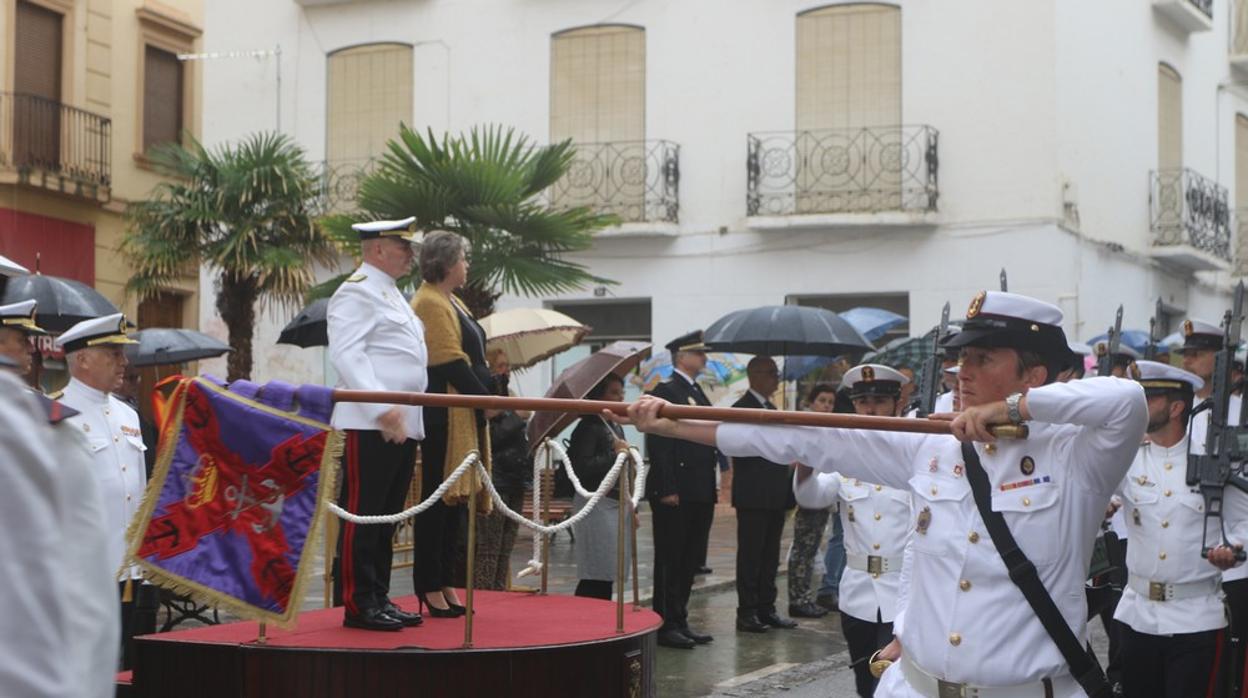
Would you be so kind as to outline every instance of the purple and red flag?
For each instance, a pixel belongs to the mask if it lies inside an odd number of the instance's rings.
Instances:
[[[312,570],[308,546],[314,542],[319,518],[318,503],[332,492],[336,464],[341,452],[341,437],[328,426],[333,407],[331,389],[319,386],[295,386],[275,381],[262,386],[239,380],[226,387],[210,377],[183,380],[174,392],[162,427],[158,460],[145,499],[130,529],[129,552],[153,583],[236,613],[241,617],[289,624],[299,609],[303,583]]]

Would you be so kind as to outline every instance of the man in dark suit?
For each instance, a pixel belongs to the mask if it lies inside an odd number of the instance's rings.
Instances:
[[[791,484],[791,468],[756,457],[745,457],[732,459],[733,472],[732,503],[737,515],[737,541],[736,578],[738,601],[736,626],[738,631],[758,633],[766,632],[768,628],[793,628],[798,625],[795,621],[777,616],[775,603],[777,595],[775,580],[779,565],[780,545],[787,510],[795,504]],[[777,409],[768,398],[778,387],[779,373],[775,362],[770,357],[756,356],[746,365],[749,389],[732,407],[754,409]]]
[[[651,463],[646,495],[652,510],[655,559],[653,609],[665,619],[657,640],[660,645],[685,649],[709,642],[713,637],[690,630],[687,620],[687,605],[697,565],[708,542],[716,498],[717,450],[713,447],[662,437],[646,437],[646,447]],[[679,337],[665,346],[671,353],[674,370],[671,378],[655,388],[652,394],[675,404],[709,406],[710,402],[695,380],[707,363],[701,330]]]

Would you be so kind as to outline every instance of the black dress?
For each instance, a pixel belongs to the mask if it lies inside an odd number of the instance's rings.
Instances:
[[[454,561],[462,505],[452,507],[440,500],[414,519],[413,583],[415,592],[432,592],[453,584],[455,578]],[[474,319],[453,301],[459,320],[462,338],[461,347],[470,360],[459,359],[446,363],[428,367],[428,393],[447,393],[449,385],[461,394],[490,395],[493,381],[485,360],[485,332]],[[429,497],[444,481],[443,468],[447,450],[449,417],[447,408],[425,407],[423,413],[426,435],[421,444],[422,472],[422,496]],[[475,412],[479,444],[484,442],[485,418],[480,410]]]

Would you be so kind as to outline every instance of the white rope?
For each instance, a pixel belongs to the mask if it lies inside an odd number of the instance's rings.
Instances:
[[[475,467],[481,480],[495,505],[506,517],[534,531],[534,555],[526,567],[518,573],[518,577],[539,573],[542,568],[542,551],[548,537],[573,526],[587,516],[615,485],[624,466],[630,461],[636,466],[633,491],[629,501],[635,510],[643,496],[648,469],[638,450],[632,447],[619,453],[611,469],[594,492],[587,492],[580,483],[571,467],[565,450],[551,439],[542,443],[535,455],[535,479],[533,489],[533,514],[535,518],[541,515],[541,470],[545,467],[537,456],[550,452],[552,459],[551,471],[556,469],[555,462],[564,466],[578,493],[589,500],[574,515],[556,524],[546,525],[529,519],[509,508],[497,491],[477,452],[470,452],[461,463],[431,495],[420,503],[396,514],[368,516],[348,512],[329,499],[325,500],[326,508],[341,519],[358,525],[395,524],[424,512],[443,496],[470,468]]]
[[[422,513],[443,497],[446,491],[474,464],[479,464],[480,459],[477,451],[471,451],[461,463],[443,483],[426,499],[422,502],[396,514],[371,516],[354,514],[343,509],[329,499],[325,499],[327,509],[342,519],[358,525],[379,524],[395,524]]]

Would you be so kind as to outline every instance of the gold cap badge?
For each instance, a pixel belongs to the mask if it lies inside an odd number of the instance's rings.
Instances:
[[[967,313],[967,319],[972,319],[978,316],[986,299],[986,291],[980,291],[973,299]]]

